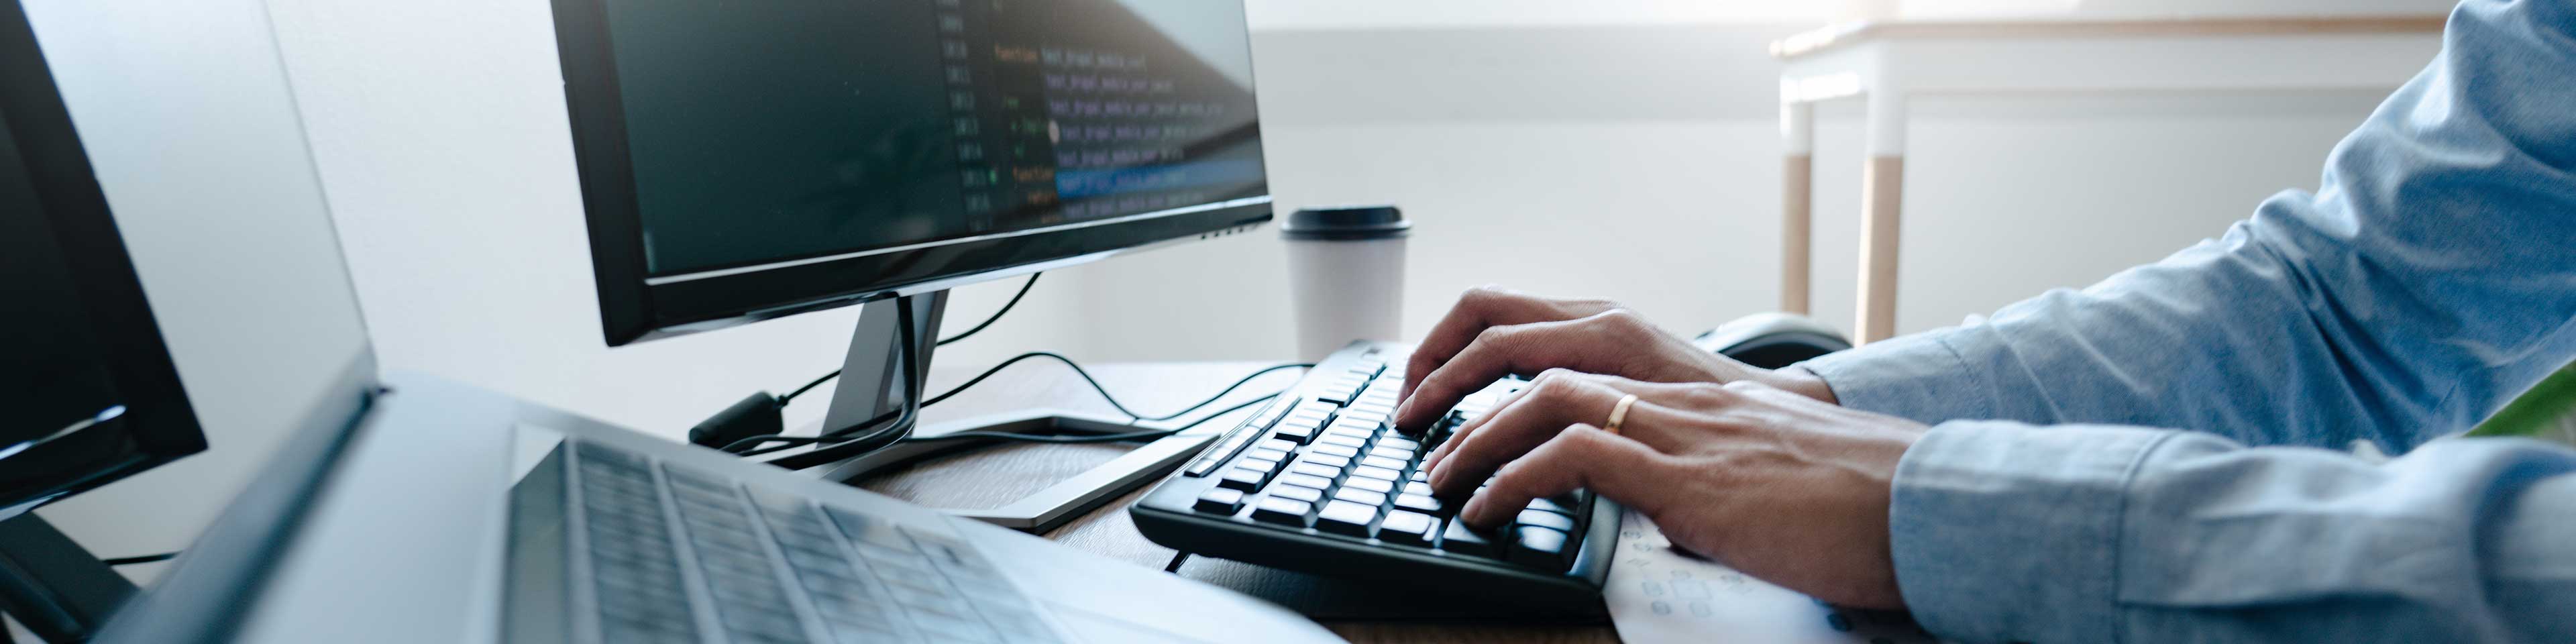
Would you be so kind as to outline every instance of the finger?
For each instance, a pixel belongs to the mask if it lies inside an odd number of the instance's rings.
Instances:
[[[1675,466],[1667,456],[1639,443],[1583,423],[1566,428],[1498,474],[1492,485],[1477,493],[1463,508],[1458,518],[1474,527],[1493,528],[1510,522],[1535,498],[1558,496],[1581,488],[1651,515],[1657,514],[1667,501],[1657,490]]]
[[[1394,420],[1399,427],[1418,430],[1438,421],[1439,417],[1469,395],[1512,373],[1533,373],[1556,367],[1588,372],[1617,372],[1621,358],[1632,348],[1620,336],[1640,324],[1632,312],[1616,308],[1577,319],[1488,327],[1464,348],[1420,378],[1407,381],[1414,388],[1397,409]]]
[[[1432,472],[1473,435],[1542,388],[1550,381],[1559,378],[1575,378],[1613,390],[1611,408],[1616,406],[1615,396],[1633,394],[1641,398],[1627,416],[1627,433],[1659,449],[1676,449],[1666,431],[1649,431],[1643,436],[1637,435],[1638,429],[1669,427],[1688,410],[1709,405],[1707,387],[1696,383],[1655,383],[1611,375],[1582,373],[1564,369],[1552,369],[1541,374],[1531,385],[1510,395],[1490,413],[1471,419],[1456,429],[1425,458],[1423,468]],[[1542,422],[1583,422],[1606,423],[1608,411],[1596,416],[1583,416],[1578,408],[1572,412],[1537,417]],[[1513,417],[1533,416],[1533,411],[1513,412]]]
[[[1466,346],[1488,327],[1570,319],[1582,317],[1616,306],[1606,301],[1545,298],[1489,286],[1472,288],[1462,294],[1457,302],[1417,345],[1407,364],[1405,384],[1400,391],[1400,398],[1409,400],[1415,384]]]
[[[1436,452],[1439,462],[1425,462],[1431,473],[1429,481],[1435,493],[1455,498],[1468,492],[1505,463],[1510,462],[1548,440],[1568,426],[1582,422],[1597,422],[1606,416],[1622,394],[1581,374],[1553,369],[1532,383],[1509,406],[1496,409],[1480,419],[1473,432],[1455,433]]]
[[[1513,410],[1546,382],[1573,373],[1569,370],[1552,369],[1541,374],[1532,384],[1508,395],[1490,411],[1469,420],[1454,430],[1426,456],[1421,467],[1425,472],[1436,472],[1437,467],[1456,447],[1465,443],[1473,434],[1496,418],[1521,415],[1527,412]]]

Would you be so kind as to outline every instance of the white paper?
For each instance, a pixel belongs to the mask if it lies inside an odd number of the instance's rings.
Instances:
[[[1900,612],[1837,609],[1800,594],[1741,574],[1724,566],[1676,550],[1651,521],[1632,508],[1625,515],[1613,565],[1605,583],[1605,599],[1620,639],[1628,644],[1747,642],[1791,644],[1929,644],[1937,641]]]

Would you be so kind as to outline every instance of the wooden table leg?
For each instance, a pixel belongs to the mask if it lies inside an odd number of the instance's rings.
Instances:
[[[1864,172],[1862,250],[1855,334],[1861,344],[1894,336],[1903,165],[1904,113],[1903,97],[1889,90],[1869,94],[1868,113],[1868,157]]]
[[[1784,148],[1783,191],[1781,311],[1803,315],[1810,312],[1812,227],[1813,104],[1798,102],[1784,102],[1781,108],[1781,126]]]

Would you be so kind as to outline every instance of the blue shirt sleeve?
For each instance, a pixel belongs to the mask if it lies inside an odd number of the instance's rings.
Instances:
[[[1846,405],[1936,424],[1901,463],[1891,495],[1891,543],[1901,591],[1921,622],[1941,635],[1972,641],[2576,641],[2576,453],[2521,439],[2449,439],[2576,356],[2576,2],[2468,0],[2452,12],[2442,53],[2332,151],[2318,192],[2277,194],[2223,236],[2079,291],[2056,291],[1955,327],[1883,342],[1808,362]],[[2333,450],[2359,438],[2406,456],[2382,463]]]
[[[2393,453],[2467,428],[2576,355],[2576,72],[2576,4],[2471,0],[2453,11],[2442,53],[2333,150],[2316,193],[2286,192],[2269,199],[2224,235],[2079,291],[2059,290],[2002,309],[1988,319],[1880,343],[1808,362],[1848,405],[1934,422],[1955,419],[2005,419],[2036,423],[2105,423],[2205,430],[2254,444],[2336,446],[2367,438]]]
[[[2299,447],[2249,447],[2206,433],[2099,425],[2036,426],[2006,421],[1955,421],[1929,431],[1902,459],[1892,496],[1889,529],[1900,592],[1920,624],[1948,639],[1973,642],[2576,641],[2576,456],[2576,451],[2527,438],[2457,438],[2434,441],[2394,461],[2376,462],[2338,451]]]

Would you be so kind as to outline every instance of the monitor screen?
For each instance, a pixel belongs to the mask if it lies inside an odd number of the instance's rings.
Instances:
[[[70,118],[22,10],[16,2],[0,3],[0,299],[9,307],[0,324],[0,434],[0,518],[53,499],[95,487],[205,448],[205,441]]]
[[[558,30],[594,245],[612,344],[621,341],[621,326],[651,328],[1203,233],[1267,217],[1267,196],[1246,26],[1240,2],[1201,0],[557,0]],[[691,282],[849,261],[841,271],[800,271],[793,285],[765,284],[690,293]],[[1121,233],[1101,229],[1195,213],[1195,223],[1153,225]],[[640,320],[622,326],[611,308],[641,309]],[[608,291],[643,280],[630,301]],[[1258,214],[1224,207],[1257,205]]]

